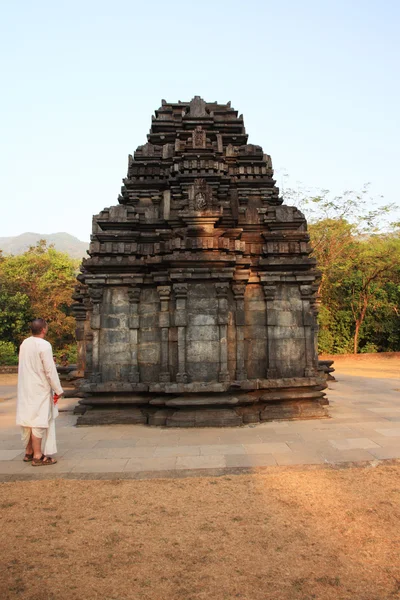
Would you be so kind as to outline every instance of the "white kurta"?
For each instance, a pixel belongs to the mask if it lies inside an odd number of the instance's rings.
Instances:
[[[54,419],[58,413],[57,407],[54,406],[52,390],[60,396],[63,392],[53,358],[52,347],[49,342],[39,337],[32,336],[23,341],[20,347],[19,359],[18,380],[17,408],[16,423],[23,427],[52,429],[54,425]]]

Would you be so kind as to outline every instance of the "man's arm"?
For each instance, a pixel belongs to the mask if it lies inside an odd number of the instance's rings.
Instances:
[[[45,374],[48,381],[51,386],[53,391],[59,396],[63,394],[64,392],[61,386],[59,378],[56,367],[54,362],[51,345],[48,345],[45,349],[40,352],[41,359],[43,364]]]

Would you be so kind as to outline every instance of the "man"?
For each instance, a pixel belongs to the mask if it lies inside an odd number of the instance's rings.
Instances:
[[[32,461],[32,466],[54,465],[57,461],[51,455],[57,452],[55,433],[55,419],[59,413],[55,401],[64,393],[59,378],[53,358],[52,345],[44,339],[48,331],[48,325],[44,319],[39,318],[32,321],[31,326],[32,336],[24,340],[20,347],[19,358],[17,406],[16,424],[22,427],[22,439],[26,447],[24,461],[28,462]]]

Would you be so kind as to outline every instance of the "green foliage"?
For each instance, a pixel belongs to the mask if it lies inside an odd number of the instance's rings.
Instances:
[[[398,229],[379,233],[382,223],[392,215],[393,205],[373,208],[373,201],[368,198],[368,186],[359,194],[348,192],[331,200],[327,192],[322,192],[319,196],[306,198],[299,202],[310,220],[309,227],[311,246],[321,274],[319,293],[322,304],[319,317],[319,352],[330,353],[400,351],[400,237]]]
[[[18,364],[18,357],[17,353],[16,348],[12,342],[6,341],[0,341],[0,365],[13,366]]]
[[[29,328],[29,323],[33,317],[30,300],[26,294],[18,291],[13,294],[7,290],[3,285],[0,289],[0,340],[16,343],[20,343],[24,337],[28,334]]]
[[[59,252],[42,240],[22,255],[14,256],[0,256],[0,333],[1,339],[10,341],[17,345],[21,342],[22,338],[29,334],[29,322],[36,317],[41,317],[47,320],[49,324],[49,331],[48,338],[55,350],[73,343],[75,323],[71,314],[72,294],[79,262],[70,258],[67,254]]]
[[[77,344],[73,343],[55,351],[55,355],[57,360],[57,364],[61,364],[66,361],[69,364],[76,364],[78,359],[77,352]]]

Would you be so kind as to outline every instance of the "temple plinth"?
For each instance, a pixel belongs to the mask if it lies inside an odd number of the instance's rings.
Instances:
[[[106,208],[94,217],[89,256],[83,263],[75,296],[81,393],[88,394],[81,402],[81,423],[110,422],[136,422],[171,426],[234,425],[284,418],[325,417],[324,379],[318,371],[316,301],[319,274],[311,252],[305,217],[295,207],[283,205],[274,179],[271,159],[260,146],[249,144],[242,117],[229,104],[208,103],[196,96],[191,102],[168,103],[163,100],[153,119],[148,141],[130,157],[118,205]]]

